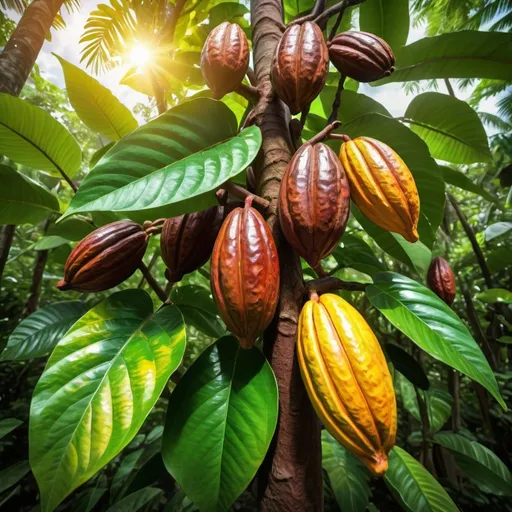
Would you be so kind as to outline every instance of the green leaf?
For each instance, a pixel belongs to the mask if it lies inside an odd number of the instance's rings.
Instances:
[[[90,160],[89,165],[90,168],[93,168],[99,161],[115,144],[115,142],[110,142],[99,149],[93,154]]]
[[[44,236],[34,245],[34,249],[39,251],[46,250],[50,250],[58,247],[68,243],[69,241],[68,239],[58,236]]]
[[[424,222],[420,217],[418,229],[420,240],[430,249],[434,241],[433,233],[435,233],[443,218],[445,197],[444,183],[440,169],[429,153],[427,145],[412,131],[397,120],[378,114],[366,114],[344,125],[343,131],[351,137],[364,136],[372,137],[385,143],[398,153],[410,170],[416,183],[420,199],[420,210],[428,222]]]
[[[467,103],[452,96],[435,92],[427,92],[414,97],[405,113],[405,121],[410,124],[410,128],[425,141],[432,156],[438,159],[458,164],[470,164],[480,162],[490,162],[492,159],[485,130],[477,113]]]
[[[144,451],[142,448],[127,454],[122,460],[112,480],[110,488],[110,501],[113,502],[118,501],[120,497],[124,494],[123,491],[126,491],[126,481],[130,475],[134,470]]]
[[[462,469],[475,484],[484,491],[499,495],[512,496],[512,478],[510,472],[505,464],[490,450],[484,446],[474,441],[471,441],[460,435],[446,432],[440,432],[434,436],[434,442],[444,447],[453,453],[458,466]]]
[[[28,461],[22,461],[16,463],[0,472],[0,493],[1,493],[13,486],[21,480],[30,470],[30,466]]]
[[[383,272],[374,276],[374,284],[366,287],[366,294],[372,305],[380,311],[390,322],[430,355],[463,373],[486,388],[506,411],[506,406],[500,394],[494,374],[479,347],[459,317],[440,299],[426,287],[407,277],[391,272]]]
[[[10,336],[7,345],[1,355],[1,360],[23,360],[48,355],[72,325],[87,312],[88,307],[80,301],[55,302],[40,309],[21,321]]]
[[[15,418],[5,418],[7,419],[0,420],[0,439],[1,439],[7,435],[12,431],[22,424],[23,424],[23,421]]]
[[[373,282],[371,276],[362,272],[349,267],[345,267],[337,270],[329,274],[343,281],[364,284],[369,284]]]
[[[89,489],[82,495],[74,508],[75,512],[91,512],[95,507],[100,500],[107,491],[108,481],[104,474],[100,474],[96,481],[95,486]]]
[[[501,288],[494,288],[482,292],[477,295],[477,299],[484,302],[489,303],[495,303],[499,302],[508,304],[512,304],[512,292],[508,290]]]
[[[339,246],[334,250],[333,255],[339,265],[347,266],[372,276],[379,271],[386,270],[385,265],[377,258],[369,245],[358,236],[350,234],[344,234],[340,241]]]
[[[54,53],[53,54],[59,61],[63,68],[66,87],[70,102],[80,119],[92,130],[101,134],[112,141],[116,141],[133,130],[137,128],[138,124],[128,108],[121,103],[109,90],[84,71]]]
[[[258,152],[261,142],[261,134],[258,127],[250,127],[236,135],[237,125],[235,116],[224,103],[206,98],[200,98],[182,103],[126,136],[113,147],[87,176],[63,217],[79,212],[93,212],[97,211],[122,212],[137,220],[174,216],[208,207],[217,203],[214,191],[226,181],[242,172],[251,162]]]
[[[61,177],[61,171],[71,178],[80,168],[82,156],[80,148],[71,134],[46,111],[23,100],[5,93],[0,93],[0,109],[2,116],[0,120],[0,153],[21,164],[50,173],[52,176]]]
[[[386,352],[392,362],[395,369],[399,372],[412,384],[422,390],[428,390],[430,387],[430,382],[420,363],[413,358],[409,353],[399,346],[388,342],[385,346]]]
[[[227,510],[250,483],[266,454],[276,426],[278,409],[278,390],[272,370],[262,353],[257,348],[242,350],[234,337],[223,337],[201,354],[186,373],[172,394],[169,403],[162,445],[162,454],[166,467],[187,495],[202,512]]]
[[[133,439],[157,400],[172,373],[181,363],[185,346],[185,330],[181,315],[176,306],[164,306],[153,314],[153,304],[148,294],[142,290],[126,290],[114,294],[90,310],[76,322],[56,346],[33,394],[30,414],[29,437],[31,467],[40,488],[42,512],[50,512],[72,491],[86,481],[114,457]]]
[[[368,471],[360,461],[336,441],[326,430],[322,430],[322,464],[329,477],[330,484],[340,508],[344,512],[365,512],[370,498],[371,493],[369,483],[370,479],[370,475]]]
[[[440,166],[443,176],[445,182],[456,187],[476,194],[482,197],[488,201],[495,202],[496,198],[491,195],[481,186],[476,184],[472,181],[463,173],[454,169],[444,166]]]
[[[504,344],[512,344],[512,336],[502,336],[498,338],[497,337],[497,341]]]
[[[445,78],[486,78],[512,81],[512,34],[495,32],[472,31],[468,30],[448,33],[422,39],[395,51],[396,63],[395,70],[389,77],[372,83],[372,85],[381,85],[386,83]]]
[[[409,512],[455,512],[459,510],[446,491],[437,481],[420,463],[404,450],[395,445],[389,454],[389,467],[384,477],[386,484],[393,495],[404,509]]]
[[[157,488],[146,487],[127,496],[109,508],[106,512],[135,512],[146,508],[149,504],[153,502],[163,494],[163,491]]]
[[[57,198],[41,185],[13,169],[4,165],[0,165],[0,224],[36,224],[47,218],[52,213],[60,211],[60,206]]]
[[[80,241],[93,231],[95,228],[90,222],[77,218],[70,219],[67,219],[57,225],[53,224],[48,230],[48,236],[56,236],[61,237],[69,241]]]
[[[494,249],[491,253],[486,255],[486,259],[489,270],[491,274],[498,272],[512,264],[512,249],[509,247],[499,247]]]
[[[498,222],[488,226],[485,230],[485,241],[488,242],[505,234],[512,230],[512,222]]]
[[[360,23],[360,30],[372,33],[382,38],[395,50],[406,44],[409,31],[410,20],[409,19],[409,0],[366,0],[360,7],[359,21]]]
[[[214,338],[217,338],[226,334],[226,330],[219,318],[218,310],[209,290],[201,286],[193,285],[186,285],[173,288],[171,295],[172,302],[178,306],[183,315],[186,325],[190,324],[205,334]]]

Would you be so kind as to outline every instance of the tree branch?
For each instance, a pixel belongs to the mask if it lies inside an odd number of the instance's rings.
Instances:
[[[341,74],[332,107],[331,113],[327,122],[328,124],[332,123],[337,120],[339,107],[341,106],[341,95],[344,88],[344,84],[346,77],[345,75]]]
[[[154,252],[147,268],[150,273],[152,269],[156,263],[160,255],[160,250],[158,247]],[[143,288],[146,279],[144,275],[143,276],[138,284],[138,288]]]
[[[331,132],[341,126],[340,122],[336,120],[330,123],[322,130],[317,134],[307,141],[305,144],[308,144],[312,145],[323,141],[331,136]]]
[[[235,92],[249,101],[250,103],[255,104],[259,101],[259,92],[257,88],[251,85],[242,83],[236,88]]]
[[[304,285],[304,294],[309,295],[315,291],[318,295],[340,289],[350,291],[364,291],[367,285],[360,283],[344,281],[338,278],[331,276],[328,276],[308,281]]]
[[[162,301],[162,302],[166,302],[168,298],[163,288],[159,284],[151,273],[146,265],[142,261],[138,268],[141,272],[153,290]]]
[[[264,211],[271,207],[271,203],[265,199],[250,192],[246,189],[239,185],[231,181],[228,181],[221,186],[227,191],[227,192],[240,199],[244,201],[249,197],[252,197],[253,202],[260,207]]]

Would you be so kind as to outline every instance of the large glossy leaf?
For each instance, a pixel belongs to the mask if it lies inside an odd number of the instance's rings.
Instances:
[[[395,150],[408,166],[415,180],[418,189],[420,200],[420,212],[427,218],[428,223],[421,219],[418,228],[420,239],[430,249],[434,240],[433,234],[440,224],[443,216],[445,199],[444,188],[444,183],[440,169],[429,153],[428,147],[415,133],[398,121],[380,114],[366,114],[344,125],[343,131],[353,138],[362,135],[375,138],[385,143]]]
[[[440,432],[434,436],[434,442],[439,444],[452,452],[458,465],[478,487],[485,491],[495,494],[512,496],[512,477],[506,465],[490,450],[484,446],[474,441],[471,441],[461,435],[445,432]]]
[[[80,301],[54,302],[38,310],[19,323],[8,339],[8,343],[1,355],[1,360],[18,360],[31,359],[49,354],[72,325],[89,310],[86,305]]]
[[[0,471],[0,493],[4,492],[4,491],[13,486],[21,480],[30,470],[30,466],[28,461],[22,461],[16,463],[11,466]]]
[[[202,512],[227,510],[233,502],[244,490],[253,478],[267,451],[276,426],[278,407],[278,394],[276,382],[271,368],[258,348],[242,350],[234,337],[223,337],[199,356],[176,387],[169,402],[162,446],[163,459],[168,470],[189,497]]]
[[[148,505],[156,500],[163,492],[163,491],[157,488],[146,487],[127,496],[109,508],[106,512],[135,512],[139,510],[144,510]]]
[[[371,276],[379,271],[386,270],[385,265],[377,258],[369,245],[358,236],[350,234],[344,234],[340,241],[340,243],[333,253],[333,256],[339,265],[350,267],[365,273]]]
[[[512,222],[498,222],[488,226],[485,230],[485,241],[488,242],[503,235],[512,231]]]
[[[322,430],[322,464],[329,477],[330,484],[340,508],[344,512],[365,512],[369,501],[371,492],[369,484],[370,478],[369,472],[359,460],[342,446],[325,430]]]
[[[61,170],[71,178],[81,166],[81,150],[72,135],[56,120],[46,111],[23,100],[4,93],[0,93],[0,110],[2,114],[0,121],[0,153],[23,165],[45,171],[57,177],[61,177]]]
[[[486,388],[506,410],[506,405],[501,397],[495,377],[485,357],[466,327],[455,313],[429,289],[410,278],[391,272],[383,272],[374,276],[374,284],[366,287],[366,294],[372,304],[393,324],[421,348],[435,358],[463,373]]]
[[[176,306],[164,306],[154,313],[151,298],[142,290],[126,290],[114,294],[90,310],[72,326],[55,348],[33,394],[30,416],[29,437],[31,467],[40,488],[42,512],[51,511],[73,490],[91,477],[131,441],[143,423],[173,372],[181,362],[185,346],[185,331],[182,317]]]
[[[482,292],[477,295],[477,299],[487,303],[494,303],[499,302],[508,304],[512,304],[512,292],[508,290],[501,288],[492,288],[494,289],[489,289]]]
[[[103,135],[114,142],[139,126],[137,122],[127,107],[122,104],[109,90],[84,71],[59,56],[54,54],[58,59],[63,68],[66,87],[70,102],[79,117],[90,129]]]
[[[50,226],[48,230],[48,236],[58,236],[70,241],[80,241],[93,231],[96,227],[89,222],[78,218],[70,218],[59,224]]]
[[[425,141],[432,156],[438,159],[458,164],[470,164],[478,162],[490,162],[491,158],[486,132],[478,115],[467,103],[452,96],[435,92],[426,92],[415,97],[408,106],[404,116],[411,129]]]
[[[0,164],[0,224],[36,224],[43,220],[53,213],[60,210],[58,199],[41,185],[13,169],[7,166]]]
[[[20,420],[15,418],[5,418],[7,419],[0,420],[0,439],[1,439],[7,435],[16,428],[24,422]]]
[[[468,31],[470,30],[443,34],[433,37],[428,37],[401,48],[395,52],[396,58],[395,70],[390,77],[372,83],[372,85],[380,85],[384,83],[443,78],[488,78],[502,80],[512,80],[512,69],[510,57],[512,53],[512,34],[496,32]]]
[[[388,342],[385,346],[385,351],[393,365],[394,368],[399,372],[412,384],[422,390],[428,390],[430,387],[430,382],[420,363],[415,359],[405,350],[399,346]]]
[[[404,450],[395,445],[389,454],[389,468],[384,476],[385,482],[393,495],[404,509],[409,512],[455,512],[459,510],[446,491],[437,481],[420,463]]]
[[[64,217],[79,212],[107,211],[122,212],[137,220],[173,216],[207,207],[216,204],[215,189],[245,169],[256,155],[261,143],[261,133],[257,127],[249,127],[236,136],[237,125],[236,118],[224,103],[206,98],[198,98],[181,104],[124,137],[106,154],[89,174],[73,199]]]
[[[124,494],[127,479],[134,470],[142,455],[145,449],[141,448],[127,454],[122,460],[112,480],[110,491],[111,502],[118,501],[120,497]]]
[[[367,0],[361,4],[359,18],[360,30],[373,33],[382,38],[395,50],[406,44],[409,31],[410,20],[409,19],[409,0]]]
[[[471,192],[480,196],[487,200],[493,202],[497,200],[482,187],[471,180],[463,173],[454,169],[444,166],[440,166],[443,176],[445,182],[458,188]]]

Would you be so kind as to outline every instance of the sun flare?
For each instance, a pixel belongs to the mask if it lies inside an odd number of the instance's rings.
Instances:
[[[143,43],[136,42],[129,51],[127,55],[129,64],[132,66],[139,68],[144,67],[148,65],[152,57],[152,53],[150,49],[146,47]]]

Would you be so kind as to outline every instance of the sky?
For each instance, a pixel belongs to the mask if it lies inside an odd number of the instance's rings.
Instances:
[[[61,66],[52,52],[60,56],[85,70],[85,65],[80,64],[80,51],[83,47],[79,43],[88,15],[101,0],[81,0],[81,10],[70,14],[64,9],[63,16],[66,22],[66,28],[61,30],[52,30],[52,42],[46,40],[37,60],[42,75],[48,80],[62,88],[66,87]],[[407,96],[399,83],[393,83],[374,88],[368,84],[361,84],[359,91],[382,103],[391,114],[396,117],[403,116],[409,102],[413,99],[414,95]],[[128,64],[94,77],[105,86],[109,88],[118,99],[131,109],[138,102],[147,103],[149,98],[118,82],[123,78],[128,69]],[[411,27],[407,43],[407,45],[426,36],[424,27]],[[487,112],[496,113],[496,98],[491,98],[481,103],[480,110]],[[464,100],[469,96],[470,91],[462,91],[457,89],[455,81],[453,83],[457,97]],[[446,93],[445,87],[442,83],[439,92]],[[20,17],[9,12],[11,18],[16,20]],[[488,130],[489,135],[494,133]],[[107,0],[103,0],[106,4]]]

